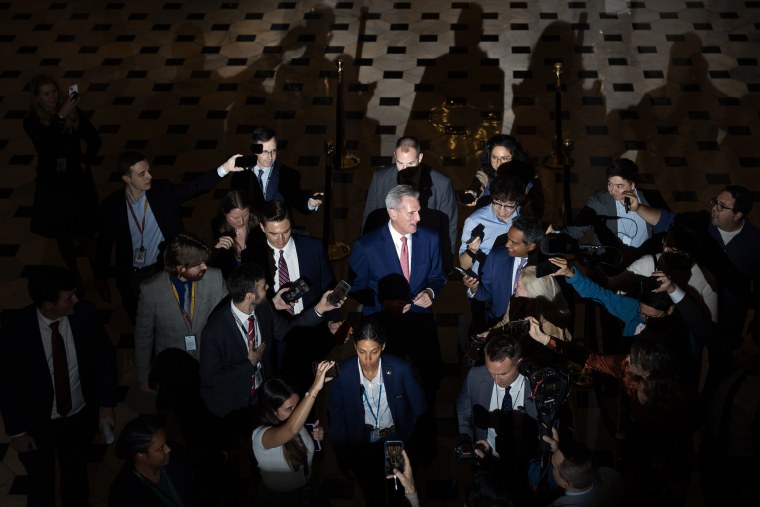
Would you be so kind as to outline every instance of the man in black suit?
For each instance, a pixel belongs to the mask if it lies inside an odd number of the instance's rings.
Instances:
[[[113,193],[102,201],[98,242],[98,264],[96,274],[104,299],[111,300],[105,283],[110,267],[112,248],[116,244],[115,267],[116,283],[122,297],[122,302],[130,318],[134,323],[140,283],[160,270],[159,253],[162,244],[171,240],[179,233],[184,231],[181,210],[182,203],[201,193],[211,190],[230,172],[240,172],[244,169],[235,166],[235,159],[241,155],[233,155],[221,166],[186,184],[176,184],[166,180],[153,180],[149,161],[143,154],[129,150],[120,155],[117,162],[118,170],[126,187]]]
[[[255,249],[254,259],[264,270],[266,281],[269,286],[268,296],[272,298],[279,290],[300,278],[305,278],[311,289],[287,310],[280,310],[279,314],[290,321],[318,302],[322,293],[335,286],[335,278],[323,244],[320,240],[300,235],[292,235],[292,222],[289,210],[283,201],[272,201],[264,204],[260,212],[260,226],[265,238],[260,247]],[[308,388],[314,379],[310,367],[311,362],[322,360],[334,344],[333,334],[340,327],[339,312],[336,308],[325,315],[325,323],[312,328],[296,327],[290,330],[283,340],[272,344],[278,365],[287,365],[283,369],[300,390]]]
[[[99,423],[113,428],[116,399],[116,366],[113,348],[93,304],[78,301],[74,275],[63,268],[44,267],[33,273],[29,280],[29,292],[34,304],[25,308],[4,324],[0,338],[0,408],[11,443],[27,471],[29,482],[28,506],[55,506],[55,456],[58,458],[61,482],[61,499],[63,507],[88,505],[89,489],[86,467],[87,450]]]
[[[265,380],[276,374],[276,366],[268,344],[273,340],[281,340],[293,326],[314,326],[322,320],[324,313],[337,308],[326,301],[331,291],[325,292],[317,303],[293,320],[289,322],[277,313],[266,297],[268,287],[261,267],[253,263],[239,265],[231,274],[227,281],[229,296],[220,303],[209,318],[202,334],[200,353],[201,377],[202,381],[201,395],[211,412],[220,417],[232,417],[247,425],[248,419],[247,414],[257,391]],[[287,307],[281,299],[282,289],[272,301],[279,310]]]
[[[309,194],[301,190],[300,172],[282,164],[276,160],[278,152],[278,137],[274,130],[264,127],[259,127],[253,130],[251,137],[251,151],[257,158],[256,165],[241,173],[233,176],[231,180],[231,188],[239,190],[249,196],[254,208],[261,209],[266,202],[277,200],[285,202],[289,208],[294,208],[303,214],[310,214],[316,212],[322,203],[322,193]]]

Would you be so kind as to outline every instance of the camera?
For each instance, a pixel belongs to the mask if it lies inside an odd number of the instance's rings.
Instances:
[[[539,438],[544,446],[548,445],[541,439],[544,435],[552,437],[551,429],[558,419],[560,412],[570,393],[571,380],[568,368],[564,365],[555,365],[541,366],[531,359],[525,358],[518,366],[519,372],[526,377],[530,385],[531,393],[524,406],[527,415],[539,422]]]
[[[475,452],[475,450],[480,450],[483,454],[487,453],[486,447],[481,443],[472,444],[470,437],[464,434],[459,437],[455,450],[454,448],[456,459],[460,462],[476,462],[479,458]]]
[[[283,293],[281,297],[284,302],[288,303],[293,303],[305,295],[310,290],[310,286],[306,278],[302,277],[288,285],[289,290]]]

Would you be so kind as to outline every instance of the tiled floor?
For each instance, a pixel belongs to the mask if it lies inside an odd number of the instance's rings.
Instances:
[[[25,0],[0,2],[0,160],[0,303],[6,309],[26,303],[24,269],[31,265],[60,262],[54,243],[28,232],[36,155],[20,124],[30,103],[25,84],[37,73],[52,73],[64,85],[79,83],[82,109],[88,110],[104,141],[95,175],[101,197],[120,185],[112,175],[117,154],[127,148],[143,150],[154,162],[156,176],[182,180],[188,173],[209,169],[236,152],[245,152],[253,125],[271,125],[281,134],[280,159],[300,170],[306,187],[323,188],[326,139],[335,139],[336,59],[344,59],[346,151],[360,159],[359,167],[334,174],[334,238],[351,243],[358,233],[360,212],[372,169],[389,160],[396,137],[406,133],[422,138],[426,162],[443,169],[461,190],[470,182],[482,144],[496,132],[510,132],[519,137],[528,153],[539,162],[551,152],[554,135],[554,62],[563,63],[562,123],[565,137],[574,140],[572,202],[576,208],[604,184],[604,168],[610,159],[624,155],[638,161],[647,187],[657,189],[675,210],[699,209],[729,181],[758,190],[760,109],[760,2],[732,0],[560,1],[549,0],[456,2],[439,0],[385,1],[300,1],[160,2],[145,0],[102,2]],[[456,359],[457,314],[466,307],[461,287],[452,282],[437,305],[449,374],[438,412],[443,433],[453,434],[453,395],[458,387]],[[120,422],[151,409],[151,402],[135,390],[129,327],[121,308],[104,305],[112,338],[118,345],[124,400],[118,411]],[[24,505],[24,476],[14,452],[0,442],[0,506]],[[98,447],[93,457],[93,502],[103,506],[108,484],[119,465],[110,448]],[[444,481],[452,477],[446,454],[431,470],[419,472],[431,505],[448,505]],[[187,228],[205,236],[221,191],[193,200],[187,210]],[[561,222],[561,173],[543,168],[539,170],[546,194],[546,221]],[[596,447],[604,447],[594,411],[589,409],[583,429]],[[320,215],[297,219],[314,235],[321,235]],[[345,274],[345,264],[337,263],[336,273]],[[86,283],[92,277],[82,261]]]

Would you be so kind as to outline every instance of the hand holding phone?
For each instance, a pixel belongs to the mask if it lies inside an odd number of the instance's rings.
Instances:
[[[404,445],[403,441],[395,440],[390,440],[385,442],[384,446],[385,460],[385,473],[386,477],[395,477],[394,469],[398,469],[402,473],[405,471],[404,462],[402,451],[404,450]]]
[[[241,167],[246,168],[255,167],[258,161],[258,157],[254,155],[243,155],[235,159],[235,167]],[[256,146],[261,146],[260,144]]]
[[[340,303],[347,295],[351,289],[351,287],[345,280],[341,280],[332,292],[327,298],[327,302],[332,305],[337,307]]]

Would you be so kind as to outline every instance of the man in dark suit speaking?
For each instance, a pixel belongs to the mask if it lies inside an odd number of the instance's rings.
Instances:
[[[265,238],[254,250],[252,259],[264,269],[266,282],[269,286],[268,295],[271,299],[280,289],[301,278],[307,280],[310,288],[307,293],[295,301],[291,308],[277,312],[290,322],[318,302],[323,292],[335,286],[335,278],[323,242],[317,239],[301,235],[292,235],[292,215],[283,201],[272,201],[264,204],[260,211],[260,226]],[[273,343],[278,364],[284,365],[289,380],[301,391],[310,387],[314,377],[310,366],[312,362],[322,360],[336,342],[332,334],[340,327],[339,312],[336,308],[325,315],[325,322],[313,328],[295,327],[288,332],[283,341]]]
[[[443,289],[446,279],[442,269],[438,235],[434,231],[418,226],[420,220],[418,194],[409,185],[398,185],[388,192],[385,202],[390,219],[387,224],[363,236],[355,243],[349,260],[351,292],[352,296],[363,305],[362,314],[369,315],[384,311],[383,323],[388,336],[392,337],[388,342],[388,351],[402,357],[408,354],[419,370],[428,405],[433,407],[440,377],[442,362],[436,325],[431,308],[435,298]]]
[[[27,472],[29,484],[28,506],[55,506],[56,456],[59,464],[61,487],[61,500],[64,507],[89,505],[89,489],[86,465],[87,450],[99,423],[112,429],[117,398],[116,365],[113,348],[93,304],[77,300],[75,276],[63,268],[43,267],[33,273],[29,280],[29,292],[34,304],[20,311],[10,322],[4,323],[0,341],[0,408],[7,433]]]
[[[276,368],[271,352],[267,345],[271,340],[282,340],[285,334],[294,326],[312,326],[321,322],[323,314],[337,307],[327,302],[327,297],[332,291],[325,292],[319,301],[292,321],[288,321],[277,313],[266,297],[267,285],[263,271],[257,264],[249,263],[240,266],[231,273],[227,281],[229,297],[222,300],[209,318],[202,334],[200,351],[201,395],[211,412],[221,417],[226,417],[236,412],[246,412],[251,405],[257,390],[266,379],[276,374]],[[274,298],[281,310],[286,307],[279,294]]]

